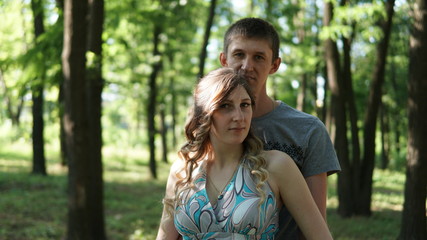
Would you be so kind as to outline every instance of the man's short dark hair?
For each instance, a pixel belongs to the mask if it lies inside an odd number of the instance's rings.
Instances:
[[[279,56],[279,47],[280,43],[279,36],[277,32],[273,26],[268,22],[262,19],[258,18],[243,18],[234,23],[229,27],[224,36],[224,53],[227,54],[228,48],[234,36],[241,36],[246,38],[250,38],[266,40],[269,42],[271,48],[273,53],[273,57],[272,61],[276,60]]]

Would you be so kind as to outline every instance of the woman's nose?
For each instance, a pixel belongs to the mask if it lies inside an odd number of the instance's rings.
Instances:
[[[236,108],[236,110],[234,112],[233,117],[233,121],[239,121],[243,120],[244,116],[244,115],[241,109],[240,108]]]

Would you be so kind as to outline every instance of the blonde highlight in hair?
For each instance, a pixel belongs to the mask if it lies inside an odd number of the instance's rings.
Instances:
[[[255,176],[256,181],[256,189],[260,195],[260,199],[258,207],[264,202],[266,198],[266,194],[263,188],[268,178],[269,174],[266,168],[267,164],[265,159],[262,155],[263,148],[263,144],[261,140],[257,137],[256,137],[251,130],[244,142],[244,146],[246,150],[246,158],[249,163],[251,174]]]
[[[174,191],[175,193],[172,198],[164,198],[164,203],[166,211],[169,215],[173,215],[173,210],[177,205],[185,202],[186,196],[182,193],[194,187],[193,180],[193,172],[199,165],[201,161],[207,158],[212,149],[209,138],[209,135],[212,123],[212,115],[232,92],[239,86],[243,86],[247,92],[251,99],[252,106],[255,106],[255,98],[244,76],[229,68],[220,68],[209,73],[200,79],[194,91],[193,97],[194,101],[189,113],[185,127],[185,134],[187,141],[178,152],[179,157],[184,161],[184,166],[176,174],[177,180]],[[251,172],[257,181],[256,189],[260,194],[261,199],[260,204],[265,200],[266,195],[262,188],[268,177],[268,173],[266,169],[266,161],[261,155],[263,148],[262,142],[250,131],[243,143],[247,161],[251,167]]]

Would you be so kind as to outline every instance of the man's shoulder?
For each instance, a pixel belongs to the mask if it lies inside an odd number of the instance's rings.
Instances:
[[[285,103],[280,101],[280,104],[277,109],[277,115],[281,117],[291,119],[298,120],[302,120],[313,121],[318,120],[318,117],[315,116],[305,112],[301,111],[290,106]]]
[[[312,115],[298,110],[288,105],[281,101],[278,107],[272,112],[262,117],[253,119],[253,123],[257,126],[262,126],[268,128],[272,128],[276,129],[285,128],[290,131],[300,130],[304,132],[309,131],[320,128],[324,128],[324,124],[320,120],[318,117]]]

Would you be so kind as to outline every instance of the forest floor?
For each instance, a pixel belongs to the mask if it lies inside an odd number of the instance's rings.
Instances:
[[[47,151],[47,165],[48,177],[31,175],[31,149],[28,143],[17,143],[11,144],[0,144],[0,240],[27,240],[63,239],[66,234],[67,216],[67,170],[59,164],[58,154],[53,151]],[[152,180],[148,168],[148,163],[140,160],[141,152],[104,148],[105,216],[107,236],[111,240],[151,240],[155,238],[162,209],[161,201],[170,164],[158,162],[158,180]],[[337,214],[336,175],[329,176],[328,193],[328,223],[335,239],[343,240],[370,239],[396,239],[400,229],[401,213],[403,201],[403,189],[405,177],[403,172],[376,169],[374,173],[374,186],[372,200],[372,207],[373,213],[371,217],[355,217],[343,219]]]

